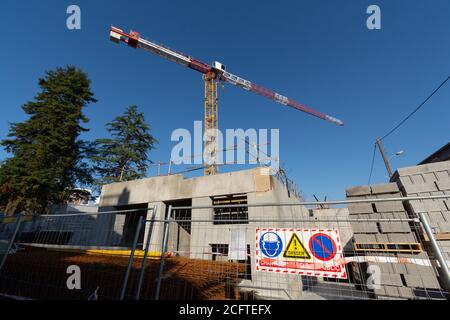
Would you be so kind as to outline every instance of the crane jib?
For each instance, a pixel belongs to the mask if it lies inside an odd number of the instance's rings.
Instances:
[[[212,71],[216,73],[217,77],[221,80],[255,93],[282,104],[293,108],[327,121],[332,122],[341,126],[345,124],[341,120],[314,110],[294,100],[251,82],[224,70],[220,70],[181,52],[169,48],[151,41],[146,40],[140,37],[139,33],[132,31],[128,34],[115,27],[111,26],[110,33],[110,37],[111,41],[118,43],[122,41],[135,48],[140,48],[182,65],[186,66],[201,73],[205,74]]]

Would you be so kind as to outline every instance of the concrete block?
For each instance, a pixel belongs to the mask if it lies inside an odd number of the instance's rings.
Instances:
[[[411,229],[408,222],[380,222],[379,224],[382,232],[385,233],[406,233],[411,232]]]
[[[390,201],[388,202],[376,202],[375,205],[377,212],[392,212],[405,211],[405,209],[402,202],[400,201]]]
[[[445,250],[446,248],[450,249],[450,241],[439,241],[438,239],[438,244],[440,248]]]
[[[377,242],[382,243],[388,243],[389,241],[389,239],[387,235],[385,234],[377,234],[375,235]]]
[[[395,286],[403,286],[403,283],[400,274],[388,273],[383,273],[382,271],[381,275],[381,279],[380,280],[382,285]]]
[[[374,294],[377,296],[382,296],[386,295],[385,286],[380,286],[379,288],[375,289],[374,290]]]
[[[441,222],[437,223],[438,225],[439,232],[450,232],[450,222]]]
[[[421,168],[416,167],[418,166],[414,166],[412,167],[408,167],[398,168],[397,171],[400,177],[408,176],[416,174],[421,173]]]
[[[407,202],[409,206],[414,213],[424,212],[428,211],[425,208],[424,203],[420,200],[412,200]]]
[[[425,288],[434,289],[440,289],[440,287],[439,283],[437,279],[434,275],[427,275],[421,274],[420,276],[422,280],[424,289]]]
[[[367,234],[354,234],[354,241],[358,243],[372,243],[376,242],[376,238],[375,235]]]
[[[407,269],[405,264],[396,263],[391,265],[394,271],[394,273],[399,274],[407,274]]]
[[[444,180],[436,181],[436,184],[439,190],[441,191],[450,190],[450,179],[448,179]]]
[[[417,243],[415,236],[411,233],[391,233],[387,235],[390,243]]]
[[[393,193],[386,193],[374,195],[376,199],[387,199],[398,198],[403,196],[401,192],[397,192]]]
[[[374,222],[353,222],[351,223],[354,233],[363,233],[374,234],[378,233],[378,227],[376,223]]]
[[[441,181],[450,180],[450,172],[447,170],[442,170],[444,171],[439,171],[435,172],[435,174],[437,178],[438,181]]]
[[[450,160],[446,161],[443,161],[431,163],[420,165],[409,167],[400,168],[399,167],[398,172],[401,177],[409,175],[417,174],[421,174],[431,172],[442,171],[449,170],[450,166]]]
[[[387,235],[390,243],[404,243],[405,237],[404,239],[403,234],[389,234]]]
[[[365,214],[360,216],[361,218],[366,219],[382,219],[382,217],[381,213],[373,213],[369,214]]]
[[[403,286],[403,283],[400,274],[390,274],[390,285],[395,286]]]
[[[406,265],[407,274],[414,275],[423,275],[421,274],[428,275],[434,275],[434,272],[432,267],[424,266],[413,264],[406,264],[405,267]]]
[[[369,185],[368,187],[367,185],[365,186],[359,186],[351,187],[346,189],[346,194],[348,197],[352,196],[365,195],[369,195],[371,194],[371,190]]]
[[[373,213],[373,209],[371,204],[369,203],[351,203],[349,204],[348,205],[349,213],[352,214],[366,214]]]
[[[422,252],[417,254],[403,253],[399,253],[398,256],[400,258],[407,258],[424,259],[429,259],[428,254],[426,252]]]
[[[380,268],[381,274],[390,274],[395,273],[393,269],[392,264],[388,263],[381,263],[377,264],[369,264],[370,266],[374,265]]]
[[[394,213],[392,212],[390,213],[381,213],[382,220],[383,219],[394,219]]]
[[[442,211],[441,213],[445,221],[449,221],[450,223],[450,211],[444,210],[446,211]]]
[[[439,227],[437,223],[433,222],[429,222],[429,224],[432,230],[438,230]]]
[[[444,200],[443,201],[447,211],[450,211],[450,200],[446,199]]]
[[[422,173],[417,174],[411,175],[411,177],[413,184],[421,184],[426,183],[426,181]]]
[[[385,286],[385,289],[384,287],[387,296],[394,297],[399,297],[399,295],[398,288],[393,286]]]
[[[415,297],[415,296],[412,289],[407,287],[400,287],[398,288],[397,288],[400,297],[410,299],[414,299]]]
[[[381,273],[380,282],[381,285],[389,285],[391,284],[390,275],[389,273]]]
[[[425,205],[425,209],[427,209],[427,211],[441,211],[445,210],[445,205],[443,201],[441,200],[435,199],[437,200],[424,200]]]
[[[408,287],[413,288],[419,287],[419,288],[423,287],[422,279],[421,278],[419,275],[413,275],[405,274],[404,277],[406,284]]]
[[[446,222],[446,220],[444,217],[443,213],[440,211],[432,211],[434,212],[429,212],[425,214],[428,219],[429,222],[436,223]]]
[[[423,178],[427,183],[436,181],[437,180],[436,176],[434,172],[427,172],[429,173],[424,173],[422,174]]]
[[[419,242],[416,237],[414,233],[405,233],[407,234],[403,234],[404,238],[407,244],[408,243],[419,243]]]
[[[394,219],[409,219],[408,213],[406,212],[395,212],[393,213]]]
[[[389,183],[385,184],[381,184],[373,185],[371,186],[372,194],[389,193],[398,192],[399,190],[399,189],[396,183]]]
[[[403,186],[405,190],[408,194],[414,193],[418,193],[429,192],[438,191],[438,189],[435,183],[433,182],[431,183],[423,183],[419,184],[403,185]]]

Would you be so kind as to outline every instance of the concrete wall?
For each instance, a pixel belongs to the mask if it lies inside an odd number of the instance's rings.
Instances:
[[[262,179],[266,180],[271,177],[261,175],[259,169],[254,169],[220,174],[212,176],[206,176],[186,179],[181,175],[163,176],[112,184],[103,186],[99,206],[102,207],[165,201],[172,201],[181,199],[185,199],[207,197],[218,195],[224,195],[255,192],[256,188],[255,183],[255,175]]]
[[[439,284],[433,267],[421,266],[410,264],[384,263],[368,263],[366,267],[377,266],[381,272],[381,285],[373,291],[378,298],[386,297],[391,298],[414,299],[427,295],[432,296],[434,291],[439,291]],[[421,243],[417,233],[417,226],[407,221],[373,221],[369,222],[353,222],[352,226],[354,233],[354,242],[362,244],[366,243],[407,244]],[[381,202],[349,204],[350,218],[361,219],[406,219],[410,216],[405,205],[402,201],[392,201],[388,202]],[[351,187],[346,190],[347,198],[351,200],[402,197],[400,190],[396,182],[376,185]],[[359,252],[364,255],[379,255],[386,257],[429,259],[427,252],[414,253],[388,252],[369,252]],[[365,270],[360,270],[364,283],[369,276]]]
[[[392,180],[397,182],[404,196],[450,195],[450,161],[442,161],[410,167],[400,168],[394,175]],[[441,234],[449,236],[450,230],[450,199],[436,199],[434,200],[424,200],[410,201],[406,202],[406,206],[411,216],[416,217],[419,212],[424,213],[438,239],[439,239]],[[439,245],[444,254],[446,260],[450,260],[450,240],[438,240]],[[419,228],[420,236],[424,239],[425,231]],[[429,256],[433,254],[427,247]],[[443,287],[445,285],[441,282]]]
[[[441,195],[450,194],[450,161],[439,162],[404,168],[399,168],[394,178],[398,183],[401,188],[402,192],[405,196],[434,195]],[[450,233],[450,199],[440,199],[436,200],[411,201],[408,203],[412,213],[425,212],[432,228],[438,233]]]

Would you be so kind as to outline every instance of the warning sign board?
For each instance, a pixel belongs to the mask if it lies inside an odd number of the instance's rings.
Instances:
[[[347,274],[338,229],[305,229],[283,228],[256,228],[256,245],[255,256],[256,264],[256,271],[296,274],[319,277],[325,277],[347,279]]]
[[[287,258],[300,259],[311,259],[310,255],[303,245],[301,241],[295,232],[293,232],[291,237],[284,252],[283,257]]]

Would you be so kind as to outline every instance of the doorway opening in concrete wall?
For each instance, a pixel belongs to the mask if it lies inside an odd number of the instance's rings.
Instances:
[[[240,260],[230,260],[229,255],[229,244],[210,244],[212,259],[214,261],[219,261],[228,262],[230,261],[239,263],[245,265],[245,269],[240,273],[239,278],[251,280],[251,256],[250,245],[246,245],[246,259]]]
[[[139,219],[142,216],[145,221],[147,214],[148,210],[148,203],[143,203],[141,204],[137,204],[118,206],[115,207],[116,210],[138,210],[132,212],[122,213],[124,214],[118,213],[115,220],[120,219],[123,221],[123,226],[121,246],[132,248],[135,236],[137,231]],[[143,242],[145,231],[145,224],[144,222],[139,233],[137,244],[138,249],[143,249]]]
[[[170,206],[172,206],[172,210],[170,219],[177,221],[174,223],[170,223],[169,228],[169,244],[175,251],[176,255],[190,257],[191,229],[192,209],[177,209],[177,207],[192,207],[192,199],[180,199],[182,200],[165,201],[164,203],[166,207],[166,216]]]
[[[237,205],[241,204],[245,206],[239,207],[235,207],[223,208],[219,207],[214,209],[214,225],[227,224],[248,224],[248,219],[247,194],[235,194],[233,195],[215,196],[211,198],[213,206],[232,205]]]

